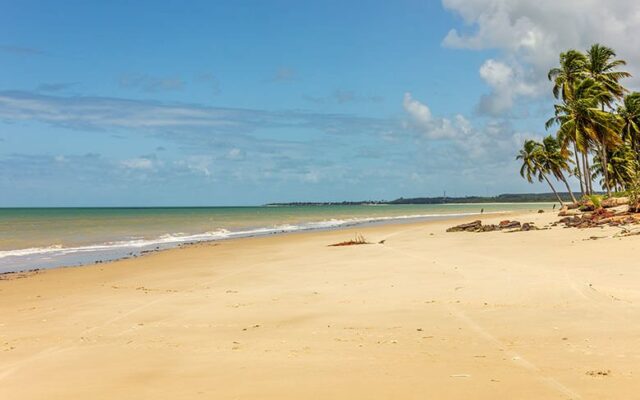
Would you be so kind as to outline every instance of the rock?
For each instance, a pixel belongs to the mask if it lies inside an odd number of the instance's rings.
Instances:
[[[539,229],[532,224],[534,223],[524,223],[523,225],[522,223],[521,231],[526,231],[537,230]]]
[[[502,220],[499,224],[500,229],[514,229],[519,228],[521,227],[521,223],[519,221],[515,221],[504,220],[503,222]]]
[[[577,203],[571,203],[567,205],[563,206],[563,208],[570,209],[576,209],[580,207],[580,203],[576,202]]]
[[[482,228],[482,224],[480,220],[477,220],[472,222],[458,225],[447,229],[446,231],[449,232],[459,232],[466,231],[471,232],[478,231]]]
[[[610,208],[629,204],[629,198],[627,197],[614,197],[603,200],[601,204],[603,208]]]
[[[540,209],[537,211],[539,214],[544,213],[544,210]]]

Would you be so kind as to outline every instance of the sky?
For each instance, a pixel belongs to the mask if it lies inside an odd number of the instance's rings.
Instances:
[[[486,195],[504,193],[549,191],[543,184],[530,185],[520,177],[515,155],[525,138],[539,138],[554,131],[545,131],[544,122],[551,116],[553,103],[547,71],[558,63],[558,53],[569,48],[585,49],[595,41],[613,47],[634,76],[640,62],[634,39],[640,31],[640,4],[633,1],[558,0],[328,1],[63,1],[3,1],[0,24],[0,206],[163,206],[248,205],[292,201],[388,200],[400,197]],[[638,87],[636,77],[623,82],[630,88]]]

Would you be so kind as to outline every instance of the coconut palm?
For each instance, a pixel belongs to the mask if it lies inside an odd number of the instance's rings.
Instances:
[[[598,44],[594,44],[587,52],[587,58],[586,71],[589,77],[593,79],[597,84],[601,86],[606,95],[600,97],[601,110],[605,111],[605,105],[611,108],[615,100],[622,98],[626,90],[620,83],[620,79],[632,76],[627,72],[618,70],[619,67],[626,65],[626,61],[619,59],[615,59],[616,55],[615,51],[608,47]],[[603,163],[607,165],[607,157],[610,150],[614,150],[616,146],[620,144],[621,140],[617,131],[619,128],[619,119],[612,113],[606,125],[597,124],[596,135],[596,140],[599,146],[599,155]],[[604,181],[604,185],[609,196],[611,192],[611,186],[609,182],[609,168],[602,168]]]
[[[575,203],[576,199],[565,176],[564,172],[570,172],[571,170],[570,166],[569,166],[571,154],[564,154],[561,150],[560,145],[557,139],[550,135],[543,139],[541,152],[542,164],[546,170],[550,172],[557,180],[563,182],[573,202]]]
[[[633,181],[637,171],[635,155],[634,151],[627,144],[619,146],[617,150],[609,152],[607,156],[608,161],[607,164],[608,174],[611,185],[621,191],[627,189]],[[604,176],[602,159],[600,155],[595,155],[593,162],[593,180]],[[602,180],[602,185],[605,185]]]
[[[594,120],[594,127],[593,131],[595,135],[595,139],[598,144],[599,154],[604,165],[608,165],[609,161],[609,153],[615,151],[623,143],[619,132],[621,127],[619,115],[611,113],[603,112],[602,116],[602,120]],[[605,187],[608,195],[611,195],[611,184],[609,178],[609,167],[603,169],[604,188]]]
[[[587,52],[586,72],[591,78],[602,86],[611,96],[609,99],[604,100],[603,105],[607,104],[610,108],[612,100],[622,98],[626,90],[620,83],[621,79],[632,75],[625,71],[617,71],[619,67],[626,65],[626,61],[619,59],[615,59],[616,55],[615,51],[608,47],[598,44],[594,44]]]
[[[560,67],[552,68],[548,73],[548,79],[554,83],[553,90],[553,94],[556,99],[561,99],[564,101],[572,97],[574,88],[579,81],[585,77],[587,59],[585,55],[579,51],[572,49],[560,54]],[[584,196],[589,190],[586,182],[586,175],[584,179],[580,165],[580,156],[575,139],[571,137],[565,137],[561,144],[562,151],[564,155],[569,154],[568,145],[572,143],[575,160],[575,174],[579,181],[581,192]]]
[[[571,97],[573,88],[578,81],[585,77],[586,71],[587,57],[579,51],[572,49],[560,54],[560,67],[552,68],[548,73],[548,79],[554,83],[553,90],[553,94],[555,98],[564,100]]]
[[[634,92],[625,97],[624,100],[623,105],[618,108],[618,114],[621,120],[622,127],[621,132],[622,139],[631,146],[635,155],[636,162],[640,162],[638,151],[640,148],[640,93]]]
[[[547,176],[549,171],[544,166],[544,150],[543,145],[533,140],[526,140],[524,143],[522,148],[516,158],[516,160],[522,160],[522,165],[520,171],[520,175],[530,183],[533,183],[534,179],[536,179],[541,182],[544,180],[547,182],[560,204],[565,205]]]
[[[575,142],[577,150],[583,154],[583,169],[587,178],[585,182],[589,193],[590,176],[588,162],[588,153],[593,144],[600,143],[603,151],[620,142],[616,129],[617,123],[610,113],[602,111],[599,106],[611,96],[604,88],[590,77],[576,83],[573,90],[573,94],[562,103],[554,105],[556,115],[546,122],[547,129],[555,124],[559,124],[558,138],[565,148],[567,142]],[[607,181],[607,173],[605,168],[605,181]],[[604,159],[606,163],[606,153]]]

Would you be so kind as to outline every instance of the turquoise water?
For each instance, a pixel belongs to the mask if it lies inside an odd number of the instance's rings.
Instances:
[[[58,208],[0,209],[0,272],[80,264],[138,254],[142,251],[175,246],[187,242],[218,240],[235,237],[259,235],[315,229],[326,229],[352,225],[397,220],[430,219],[478,214],[483,208],[485,213],[505,211],[532,210],[552,207],[551,203],[500,204],[397,205],[323,206],[253,207],[161,208]]]

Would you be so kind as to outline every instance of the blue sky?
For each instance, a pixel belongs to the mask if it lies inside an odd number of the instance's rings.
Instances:
[[[308,201],[390,199],[402,196],[465,195],[548,190],[542,185],[530,186],[519,177],[514,155],[523,138],[544,135],[543,123],[552,109],[546,72],[562,49],[601,40],[633,56],[617,30],[610,32],[582,20],[579,26],[558,26],[556,16],[543,15],[524,2],[444,0],[439,1],[308,1],[247,1],[159,2],[25,1],[4,3],[0,24],[0,206],[248,205],[277,201]],[[599,13],[623,20],[630,10],[615,4]],[[634,20],[619,22],[633,30]]]

